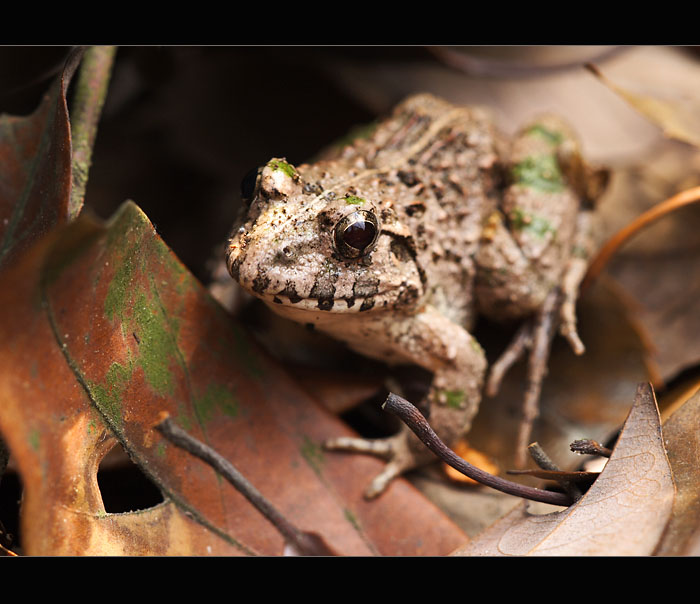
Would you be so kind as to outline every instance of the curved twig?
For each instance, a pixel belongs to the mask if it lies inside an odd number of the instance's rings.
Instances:
[[[506,480],[500,477],[493,475],[470,464],[456,454],[440,440],[418,409],[408,401],[393,393],[389,394],[382,408],[394,414],[401,419],[434,454],[458,471],[480,483],[505,493],[532,500],[567,507],[575,502],[566,494],[542,490]]]
[[[700,187],[693,187],[677,194],[655,205],[614,234],[600,250],[590,265],[580,287],[580,291],[584,291],[592,283],[619,248],[638,232],[669,213],[677,209],[700,201]]]

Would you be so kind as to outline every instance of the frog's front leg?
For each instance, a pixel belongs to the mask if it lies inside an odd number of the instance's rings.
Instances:
[[[468,430],[479,406],[486,363],[484,352],[472,335],[428,305],[423,311],[415,315],[398,318],[383,328],[386,334],[387,356],[399,357],[402,361],[418,365],[432,372],[433,378],[426,403],[429,408],[429,420],[433,429],[446,444],[453,445],[462,434]],[[383,493],[393,479],[407,471],[433,461],[435,457],[406,426],[402,426],[398,434],[384,439],[342,438],[333,439],[324,443],[325,448],[338,451],[349,451],[376,455],[388,460],[384,470],[374,479],[364,494],[368,499]],[[382,349],[382,343],[376,342],[377,348]]]

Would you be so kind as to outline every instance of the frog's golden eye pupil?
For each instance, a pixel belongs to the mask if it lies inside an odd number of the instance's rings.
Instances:
[[[377,239],[379,232],[379,225],[376,217],[372,212],[366,211],[357,211],[342,219],[335,227],[335,242],[337,250],[344,256],[348,258],[356,258],[366,254],[371,250]]]
[[[254,195],[258,177],[261,169],[257,167],[252,169],[246,173],[241,182],[241,196],[244,201],[250,201]]]

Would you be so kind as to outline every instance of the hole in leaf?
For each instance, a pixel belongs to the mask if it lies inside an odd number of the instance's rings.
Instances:
[[[117,444],[105,457],[100,464],[97,475],[97,481],[101,494],[105,511],[109,513],[122,513],[143,510],[157,505],[163,502],[164,498],[160,490],[129,457],[121,445]]]

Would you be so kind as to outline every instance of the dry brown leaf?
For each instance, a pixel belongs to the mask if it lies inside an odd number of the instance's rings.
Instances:
[[[663,129],[665,135],[700,147],[700,103],[697,98],[678,96],[674,98],[664,98],[647,94],[636,93],[615,83],[594,66],[589,64],[590,71],[595,75],[607,86],[623,98],[634,108]]]
[[[659,416],[653,391],[649,384],[639,384],[634,403],[614,451],[603,472],[583,498],[566,510],[542,515],[531,515],[524,504],[520,506],[455,554],[464,556],[487,555],[513,556],[536,555],[564,556],[574,555],[650,555],[654,550],[670,516],[675,490],[672,476],[662,438]]]
[[[24,487],[21,520],[22,551],[36,555],[127,554],[236,555],[280,555],[286,550],[283,538],[262,515],[210,467],[165,440],[154,428],[164,410],[197,439],[207,442],[235,466],[299,529],[321,535],[337,553],[348,555],[437,555],[447,553],[467,539],[461,531],[405,481],[397,481],[379,501],[367,502],[362,495],[367,481],[381,470],[382,461],[365,457],[324,454],[319,444],[329,437],[352,434],[341,422],[317,405],[293,379],[255,345],[249,335],[218,306],[157,235],[152,225],[134,203],[127,203],[107,225],[82,217],[36,246],[0,275],[0,305],[9,311],[0,315],[0,430],[16,462]],[[166,503],[147,510],[124,514],[106,514],[96,479],[97,465],[116,439],[163,494]]]
[[[700,393],[696,393],[663,424],[664,437],[677,491],[670,520],[661,542],[655,553],[659,555],[677,556],[684,555],[700,556]]]

